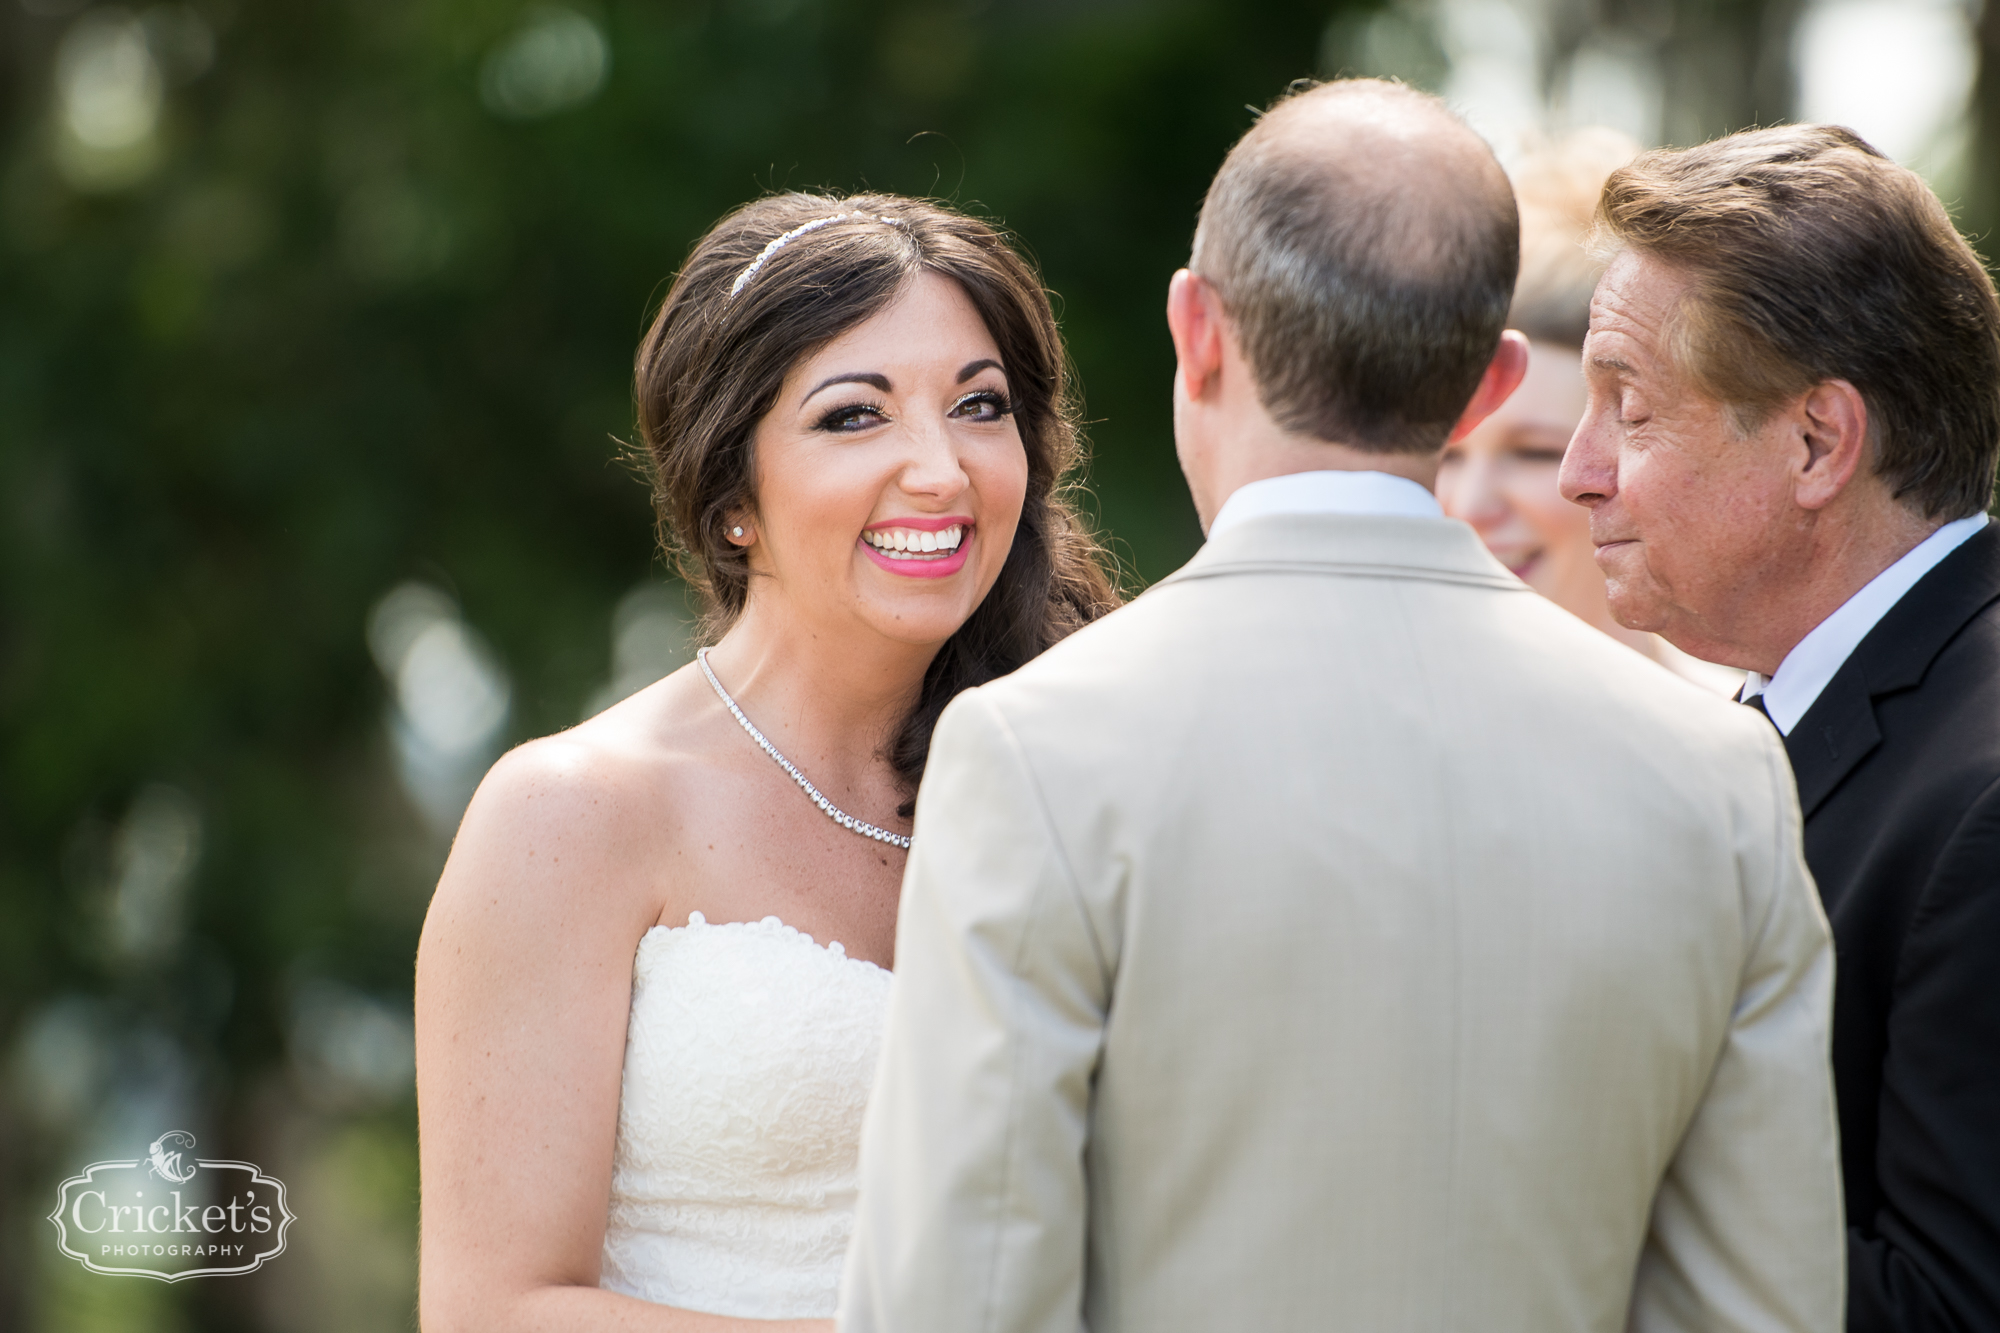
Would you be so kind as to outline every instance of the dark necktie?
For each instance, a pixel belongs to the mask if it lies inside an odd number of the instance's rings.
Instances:
[[[1761,692],[1759,694],[1738,702],[1757,711],[1765,717],[1767,721],[1771,721],[1774,729],[1777,725],[1770,717]]]

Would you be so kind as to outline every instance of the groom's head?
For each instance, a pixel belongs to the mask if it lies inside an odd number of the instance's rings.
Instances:
[[[1298,90],[1277,102],[1233,148],[1205,197],[1189,266],[1170,290],[1169,317],[1180,361],[1176,398],[1176,436],[1204,525],[1246,469],[1271,475],[1318,466],[1362,466],[1373,460],[1389,470],[1423,473],[1491,380],[1503,400],[1520,373],[1495,364],[1518,267],[1518,224],[1512,189],[1486,144],[1438,100],[1390,81],[1348,80]],[[1245,459],[1275,450],[1297,462]]]

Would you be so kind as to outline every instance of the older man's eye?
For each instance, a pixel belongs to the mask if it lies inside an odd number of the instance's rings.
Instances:
[[[985,390],[965,395],[954,404],[949,414],[953,417],[978,421],[996,421],[1010,414],[1014,408],[1004,393],[992,390]]]
[[[857,403],[834,408],[822,416],[815,425],[816,430],[839,433],[864,430],[887,421],[887,415],[881,408],[873,404]]]

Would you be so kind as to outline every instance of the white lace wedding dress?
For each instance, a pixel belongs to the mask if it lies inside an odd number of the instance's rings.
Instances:
[[[875,1069],[890,985],[890,973],[767,917],[755,923],[709,924],[696,912],[685,927],[654,927],[642,938],[635,960],[613,1184],[599,1286],[648,1300],[708,1313],[751,1318],[831,1318],[852,1221],[861,1118]]]

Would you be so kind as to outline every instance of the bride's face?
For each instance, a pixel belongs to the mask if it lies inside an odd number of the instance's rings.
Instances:
[[[756,511],[742,520],[751,563],[751,601],[772,593],[816,619],[828,613],[857,620],[881,634],[906,643],[940,644],[962,625],[996,581],[1015,535],[1027,484],[1027,458],[1011,411],[1008,377],[997,346],[969,298],[954,281],[924,272],[891,305],[795,366],[754,434]]]

